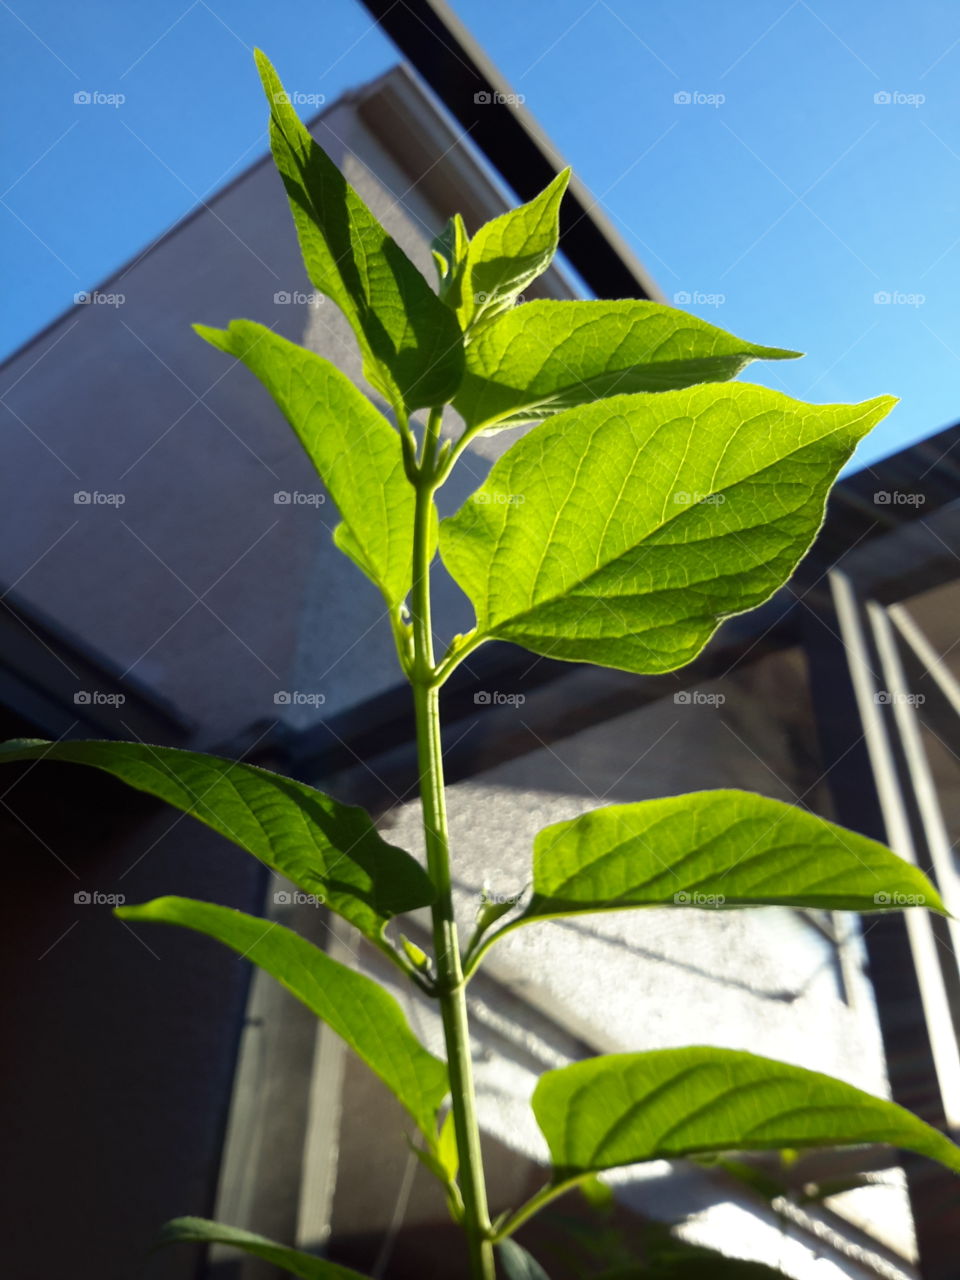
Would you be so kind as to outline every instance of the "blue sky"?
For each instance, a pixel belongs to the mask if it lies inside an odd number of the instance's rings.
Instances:
[[[943,0],[922,0],[906,11],[892,0],[850,0],[842,6],[803,0],[653,0],[642,5],[621,0],[456,0],[453,5],[672,300],[749,339],[808,351],[807,360],[749,374],[800,397],[818,401],[855,400],[890,391],[903,401],[857,456],[866,463],[953,421],[958,414],[960,246],[960,7]],[[6,98],[20,108],[5,137],[2,165],[4,265],[8,294],[0,345],[8,353],[71,304],[75,292],[95,284],[263,152],[265,112],[247,48],[258,43],[270,53],[288,86],[331,99],[397,60],[390,45],[353,0],[275,0],[269,7],[251,0],[158,0],[150,7],[103,0],[67,7],[60,0],[13,0],[0,6]],[[122,104],[74,102],[77,94],[124,95]]]

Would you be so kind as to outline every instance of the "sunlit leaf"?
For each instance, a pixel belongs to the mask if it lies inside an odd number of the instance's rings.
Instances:
[[[677,1158],[715,1152],[884,1144],[917,1152],[960,1172],[960,1149],[939,1132],[900,1107],[826,1075],[736,1050],[693,1047],[601,1056],[543,1074],[533,1094],[533,1110],[550,1148],[556,1184],[574,1181],[585,1174],[646,1161]]]
[[[344,521],[336,533],[336,543],[377,584],[389,606],[403,601],[411,586],[415,491],[405,475],[400,439],[396,431],[344,374],[328,361],[254,322],[239,320],[222,331],[197,324],[196,332],[213,346],[241,360],[266,387],[289,422],[332,497]]]
[[[469,429],[498,428],[542,420],[566,409],[617,394],[668,390],[734,378],[751,360],[793,358],[799,353],[748,343],[688,313],[646,300],[618,301],[536,301],[517,307],[483,327],[467,348],[466,372],[454,404]]]
[[[462,279],[459,313],[464,329],[486,323],[510,308],[525,288],[548,268],[557,249],[559,230],[559,206],[569,181],[570,171],[566,168],[532,201],[501,215],[482,226],[469,242]]]
[[[493,467],[485,482],[453,518],[442,521],[440,543],[443,562],[476,607],[478,639],[507,639],[545,656],[652,674],[673,670],[694,659],[723,618],[760,604],[789,578],[821,524],[827,491],[861,437],[896,403],[888,396],[859,405],[813,406],[758,386],[730,383],[660,393],[621,396],[561,413],[531,429]]]
[[[651,906],[677,906],[703,908],[773,905],[873,912],[920,905],[945,912],[937,891],[924,874],[879,843],[794,806],[745,791],[714,790],[597,809],[541,830],[534,840],[534,893],[522,916],[523,921],[577,913]]]
[[[454,313],[440,300],[405,253],[388,234],[303,125],[269,60],[259,50],[255,56],[271,112],[270,136],[274,158],[286,188],[306,268],[313,285],[343,310],[361,344],[366,378],[395,407],[415,408],[442,404],[454,395],[463,372],[463,340]]]

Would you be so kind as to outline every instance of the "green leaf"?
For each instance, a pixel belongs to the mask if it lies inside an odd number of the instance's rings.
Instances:
[[[504,1273],[508,1280],[549,1280],[547,1273],[529,1253],[513,1240],[507,1239],[497,1245],[496,1250]]]
[[[550,1148],[557,1186],[591,1173],[641,1162],[732,1151],[841,1146],[882,1143],[917,1152],[960,1172],[960,1150],[943,1135],[902,1108],[829,1076],[747,1053],[726,1049],[694,1047],[598,1057],[543,1074],[533,1094],[533,1110]]]
[[[534,895],[517,923],[571,914],[651,906],[734,907],[776,905],[870,912],[922,905],[947,913],[935,887],[920,871],[877,842],[789,804],[744,791],[712,790],[624,805],[611,805],[545,828],[534,839]]]
[[[114,908],[116,916],[127,921],[185,926],[220,941],[271,975],[342,1038],[389,1088],[431,1143],[437,1142],[436,1113],[448,1090],[447,1067],[423,1047],[411,1030],[401,1006],[393,996],[372,979],[336,961],[307,940],[282,925],[221,906],[185,898],[168,896],[140,905]]]
[[[465,375],[454,403],[470,431],[543,420],[561,411],[616,394],[663,391],[734,378],[752,359],[792,359],[801,353],[748,343],[688,313],[648,301],[536,301],[517,307],[481,329],[467,348]]]
[[[455,214],[448,222],[441,234],[434,239],[431,246],[440,281],[440,296],[453,310],[457,310],[460,304],[460,286],[465,265],[469,240],[461,214]]]
[[[130,742],[17,740],[0,745],[0,762],[40,759],[71,762],[98,768],[200,820],[339,913],[378,945],[387,946],[381,935],[392,916],[430,904],[436,892],[422,867],[407,852],[383,841],[363,808],[344,805],[304,784],[260,768],[204,754]]]
[[[258,1234],[198,1217],[181,1217],[168,1222],[160,1232],[155,1248],[174,1243],[226,1244],[262,1259],[303,1280],[367,1280],[361,1273],[314,1256],[278,1244]]]
[[[395,241],[391,238],[300,121],[270,61],[258,50],[255,56],[271,112],[270,134],[274,158],[287,192],[307,272],[314,285],[340,307],[353,328],[364,356],[364,373],[370,383],[398,410],[440,405],[453,397],[463,372],[463,338],[452,310],[445,306]]]
[[[523,290],[549,267],[557,248],[559,236],[559,207],[570,178],[570,169],[565,169],[533,200],[486,223],[469,242],[462,281],[459,314],[464,331],[490,320],[510,308]]]
[[[224,331],[196,324],[195,331],[216,348],[241,360],[265,386],[294,430],[331,495],[343,519],[335,534],[336,544],[376,583],[389,607],[396,607],[410,591],[415,493],[405,474],[400,436],[372,404],[332,363],[252,321],[234,320]]]
[[[531,429],[494,465],[485,482],[455,516],[441,523],[440,546],[445,565],[474,604],[479,625],[472,645],[488,639],[510,640],[544,656],[603,665],[644,674],[671,671],[693,660],[723,619],[760,604],[787,580],[820,527],[828,488],[863,436],[896,402],[889,396],[853,406],[809,406],[766,388],[736,383],[618,397],[562,413]]]

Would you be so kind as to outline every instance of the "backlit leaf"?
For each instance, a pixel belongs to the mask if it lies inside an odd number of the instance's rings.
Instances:
[[[478,638],[512,641],[545,656],[652,674],[673,670],[693,660],[723,619],[760,604],[788,579],[820,526],[828,489],[860,439],[896,402],[888,396],[854,406],[809,406],[763,387],[731,383],[653,394],[621,396],[561,413],[533,428],[497,461],[484,483],[455,516],[441,523],[440,549],[446,567],[475,605]]]

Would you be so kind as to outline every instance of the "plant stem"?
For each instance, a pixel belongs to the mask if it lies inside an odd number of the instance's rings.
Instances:
[[[429,567],[431,556],[430,540],[436,484],[432,467],[439,437],[440,415],[435,410],[430,416],[424,440],[417,484],[413,558],[413,588],[411,597],[414,649],[412,679],[415,708],[421,799],[428,870],[437,894],[432,913],[437,986],[448,1062],[452,1111],[460,1164],[459,1179],[473,1280],[496,1280],[475,1100],[465,990],[453,904],[440,732],[439,693],[432,638]]]

